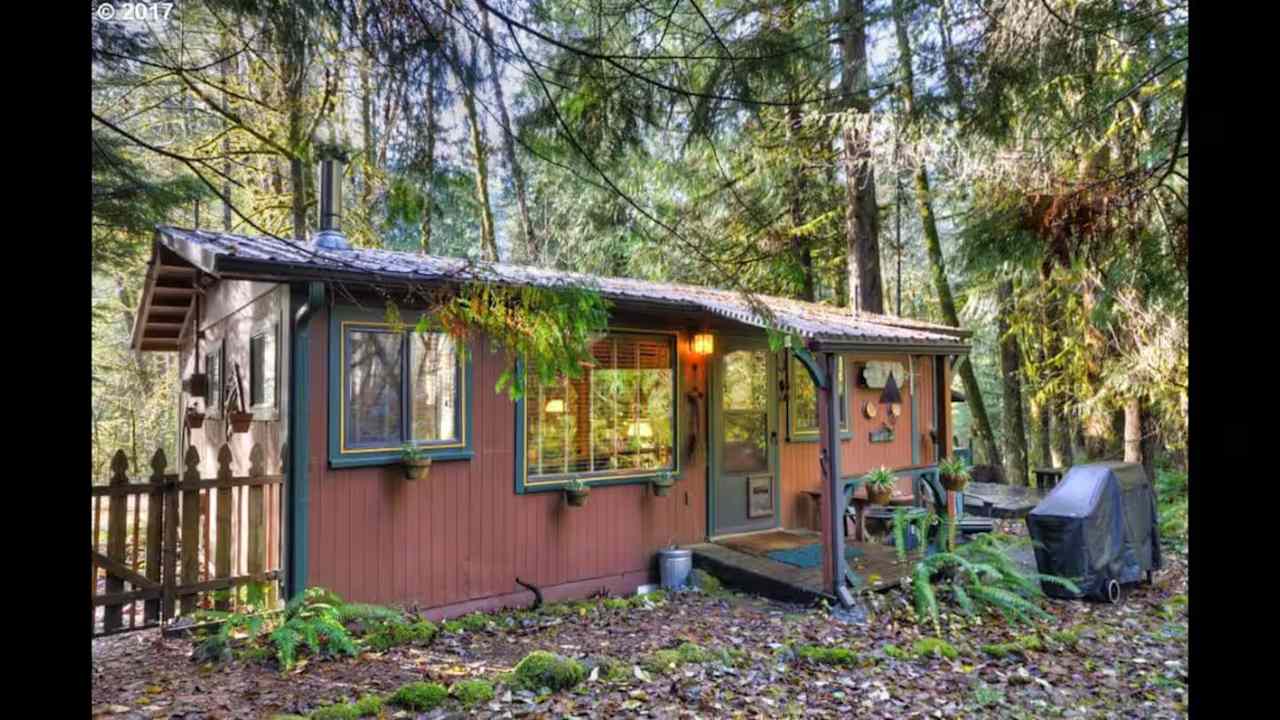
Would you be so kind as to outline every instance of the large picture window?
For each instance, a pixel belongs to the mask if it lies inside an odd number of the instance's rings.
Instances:
[[[340,374],[337,384],[339,405],[337,435],[340,445],[333,463],[346,465],[397,460],[405,443],[421,447],[436,457],[461,457],[469,454],[466,412],[465,366],[454,340],[446,333],[399,329],[389,324],[346,321],[341,323],[341,340],[336,359]]]
[[[788,439],[792,441],[816,441],[819,436],[819,422],[816,386],[804,365],[788,353],[787,407]],[[843,438],[850,435],[848,399],[844,357],[837,356],[837,374],[839,430]]]
[[[526,485],[558,482],[573,476],[600,479],[650,475],[656,472],[675,469],[676,350],[674,336],[618,332],[594,342],[591,347],[592,362],[578,378],[542,383],[532,378],[527,384],[525,398],[525,429]]]

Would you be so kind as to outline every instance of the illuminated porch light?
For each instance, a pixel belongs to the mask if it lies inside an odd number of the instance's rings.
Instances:
[[[713,337],[710,333],[703,332],[694,335],[692,345],[693,353],[699,355],[709,355],[713,353],[714,349],[714,342]]]

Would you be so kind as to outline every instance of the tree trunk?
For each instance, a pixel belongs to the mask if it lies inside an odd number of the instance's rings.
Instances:
[[[493,216],[488,187],[488,151],[483,128],[478,117],[475,95],[477,91],[476,84],[472,81],[477,64],[478,47],[473,38],[469,66],[473,72],[466,72],[460,54],[454,49],[455,68],[461,88],[463,102],[469,128],[469,133],[475,164],[475,176],[476,198],[480,211],[481,239],[483,256],[486,260],[497,261],[499,257],[496,241]]]
[[[802,278],[800,298],[810,302],[815,301],[816,297],[813,265],[812,246],[808,239],[794,231],[806,224],[803,203],[807,185],[800,162],[796,162],[792,167],[787,191],[789,196],[788,200],[789,212],[792,227],[791,250],[801,268]],[[798,136],[802,133],[803,124],[799,107],[794,105],[787,109],[787,135],[789,144],[794,148],[798,148],[802,141]]]
[[[1022,392],[1020,354],[1017,338],[1010,332],[1009,316],[1013,310],[1013,285],[1010,279],[1000,283],[998,291],[1000,304],[997,317],[1003,385],[1003,434],[1005,442],[1005,474],[1010,484],[1025,485],[1028,477],[1026,429],[1022,410]]]
[[[304,137],[305,131],[303,100],[305,81],[306,46],[305,31],[296,10],[286,10],[280,19],[278,34],[283,57],[281,67],[287,117],[288,149],[292,156],[288,158],[290,165],[291,213],[294,239],[303,243],[307,236],[307,171],[305,159],[310,138]]]
[[[954,327],[960,327],[955,303],[946,274],[940,239],[933,210],[929,182],[925,166],[922,161],[914,170],[914,180],[918,210],[921,218],[933,279],[944,321]],[[958,367],[975,429],[983,444],[987,462],[993,465],[1002,465],[1001,457],[971,361],[964,357]],[[899,55],[900,90],[903,102],[903,109],[909,124],[914,122],[914,100],[912,54],[903,0],[894,0],[893,7]]]
[[[424,151],[423,185],[422,192],[423,204],[420,222],[420,250],[424,255],[431,252],[433,200],[433,188],[435,168],[436,121],[435,91],[436,87],[435,77],[436,63],[428,60],[427,67],[428,78],[425,93],[426,147]]]
[[[1052,454],[1054,467],[1070,467],[1075,462],[1071,436],[1072,436],[1072,424],[1066,410],[1066,402],[1060,397],[1055,397],[1050,400],[1050,410],[1052,417],[1053,430],[1052,435]]]
[[[1140,398],[1135,396],[1127,399],[1124,405],[1124,463],[1139,463],[1143,461],[1142,446],[1142,411]]]
[[[482,31],[487,42],[491,79],[503,135],[503,145],[506,162],[511,173],[519,214],[519,221],[526,262],[536,262],[540,255],[538,245],[530,219],[527,202],[525,174],[516,154],[514,137],[501,80],[501,68],[487,10],[481,5],[479,9]]]
[[[846,181],[846,207],[845,228],[850,306],[854,312],[883,313],[883,285],[880,266],[879,228],[874,172],[871,162],[869,139],[851,125],[847,124],[842,130],[842,155]],[[866,17],[864,0],[840,0],[840,12],[844,19],[841,35],[843,62],[841,76],[841,91],[848,99],[848,106],[862,117],[870,112],[871,106],[868,82]]]
[[[1051,432],[1050,413],[1044,403],[1035,403],[1033,410],[1035,420],[1036,434],[1037,462],[1039,467],[1052,467],[1056,466],[1053,461],[1051,446]]]

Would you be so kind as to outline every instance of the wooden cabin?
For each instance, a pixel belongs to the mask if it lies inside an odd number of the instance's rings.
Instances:
[[[803,338],[806,346],[770,351],[764,323],[737,292],[344,246],[341,240],[309,243],[160,226],[132,339],[138,350],[180,353],[184,408],[204,415],[199,429],[180,419],[181,447],[195,446],[210,476],[222,445],[232,449],[232,470],[241,475],[253,444],[267,448],[267,473],[283,474],[281,554],[286,593],[318,584],[355,601],[416,604],[438,617],[527,603],[533,598],[515,579],[539,586],[548,600],[584,597],[601,589],[623,594],[656,580],[655,552],[673,544],[684,546],[765,530],[810,530],[823,537],[823,587],[834,596],[843,582],[843,503],[827,502],[842,480],[882,465],[894,468],[928,465],[950,450],[950,364],[969,349],[963,331],[899,318],[853,314],[838,307],[760,296],[784,331]],[[595,363],[581,378],[542,385],[532,381],[519,403],[494,388],[507,359],[480,337],[461,359],[447,334],[395,332],[385,316],[387,292],[398,299],[402,316],[417,317],[401,289],[455,286],[458,282],[593,287],[611,303],[610,331],[592,344]],[[400,453],[404,443],[413,443],[434,460],[426,480],[405,480]],[[585,507],[568,507],[562,487],[577,476],[594,488]],[[901,391],[899,408],[881,406],[882,388],[890,372]],[[678,481],[664,498],[650,488],[656,473],[674,471]],[[838,457],[828,468],[819,458],[829,449]]]

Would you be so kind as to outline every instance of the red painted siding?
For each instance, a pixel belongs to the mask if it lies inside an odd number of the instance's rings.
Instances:
[[[912,383],[905,379],[900,384],[903,412],[894,425],[895,439],[887,443],[870,443],[869,432],[882,426],[882,414],[870,420],[861,411],[867,401],[878,402],[882,390],[852,387],[850,410],[853,426],[852,438],[842,440],[841,474],[846,475],[861,474],[882,465],[892,468],[912,465],[911,441]],[[804,490],[818,490],[821,485],[818,443],[789,443],[784,438],[780,444],[779,466],[781,475],[780,490],[781,521],[783,526],[818,530],[817,520],[819,513],[811,496],[805,494]],[[915,392],[919,406],[917,431],[921,437],[921,463],[933,462],[932,445],[927,436],[933,425],[933,358],[916,356],[912,365],[906,355],[889,357],[882,356],[870,357],[848,355],[845,360],[851,366],[871,359],[892,360],[914,369]],[[910,479],[900,479],[901,490],[910,491]],[[785,417],[786,406],[783,402],[779,408],[780,417]]]
[[[549,589],[548,599],[586,594],[605,586],[616,592],[628,591],[650,578],[655,550],[670,544],[696,542],[706,538],[705,418],[701,420],[698,447],[693,457],[682,462],[683,476],[667,497],[654,497],[646,484],[594,488],[585,508],[567,508],[561,492],[515,493],[514,405],[492,390],[502,369],[502,355],[492,355],[480,341],[472,347],[473,369],[472,405],[473,459],[435,463],[427,480],[406,482],[399,466],[333,470],[327,463],[328,312],[320,312],[314,320],[309,430],[313,451],[310,466],[310,556],[308,584],[329,587],[353,601],[417,603],[441,617],[484,607],[527,602],[530,596],[514,582],[516,577]],[[679,336],[682,393],[696,388],[706,393],[704,363],[690,354],[688,333]],[[689,426],[688,402],[678,397],[681,417],[677,450],[683,454]]]

